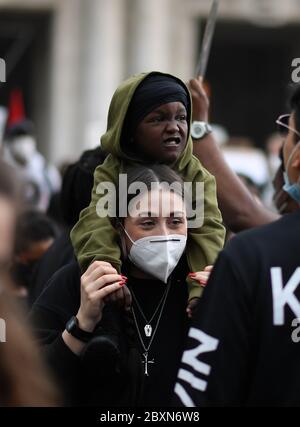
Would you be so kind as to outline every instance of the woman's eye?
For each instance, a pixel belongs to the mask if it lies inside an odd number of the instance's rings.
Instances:
[[[187,121],[187,116],[185,115],[180,115],[179,117],[178,115],[178,120],[181,121]]]
[[[173,218],[171,222],[172,225],[179,225],[183,224],[183,219],[181,218]]]
[[[141,226],[150,227],[154,225],[154,221],[148,220],[146,221],[145,221],[141,223],[143,225]]]

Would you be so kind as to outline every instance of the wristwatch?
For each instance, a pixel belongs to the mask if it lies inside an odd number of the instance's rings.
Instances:
[[[94,336],[93,332],[88,332],[83,330],[79,328],[78,324],[78,320],[76,316],[74,316],[67,322],[66,327],[67,332],[71,334],[74,337],[86,343],[87,342]]]
[[[193,139],[201,139],[208,134],[212,132],[212,128],[211,125],[205,122],[201,121],[193,121],[191,127],[191,135]]]

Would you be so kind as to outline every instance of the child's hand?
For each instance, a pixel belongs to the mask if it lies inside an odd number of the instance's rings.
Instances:
[[[105,298],[105,303],[114,303],[122,307],[127,311],[129,311],[131,306],[132,300],[131,294],[127,286],[125,285],[119,289]],[[126,276],[121,276],[124,277]]]
[[[190,279],[198,281],[200,284],[200,286],[205,287],[207,283],[211,272],[214,266],[210,265],[206,267],[205,268],[203,271],[192,273],[191,272],[188,276]]]
[[[198,282],[199,282],[200,286],[205,287],[208,281],[211,272],[213,268],[212,264],[211,266],[204,267],[206,268],[202,271],[194,273],[190,273],[188,276],[189,278]],[[200,298],[192,298],[188,303],[187,309],[186,310],[189,318],[192,318],[192,316],[199,302]]]

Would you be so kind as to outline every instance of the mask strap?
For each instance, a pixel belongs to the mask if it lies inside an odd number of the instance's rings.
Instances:
[[[119,223],[127,236],[132,243],[132,244],[136,244],[135,243],[130,236],[121,222]]]

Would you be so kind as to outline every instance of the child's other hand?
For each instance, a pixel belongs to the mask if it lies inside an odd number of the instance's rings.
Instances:
[[[127,311],[129,311],[131,306],[132,300],[131,294],[127,286],[125,285],[119,289],[105,298],[105,303],[113,303],[118,305],[123,308]]]
[[[208,281],[211,272],[213,268],[213,265],[208,265],[204,270],[199,272],[191,273],[188,276],[189,278],[198,282],[199,282],[200,286],[205,287]],[[188,303],[187,309],[186,310],[189,318],[192,318],[192,316],[195,311],[200,300],[200,298],[192,298]]]
[[[205,287],[207,283],[211,272],[213,268],[213,265],[210,265],[206,267],[205,268],[203,271],[192,273],[189,274],[188,277],[193,280],[198,281],[200,284],[200,286]]]

